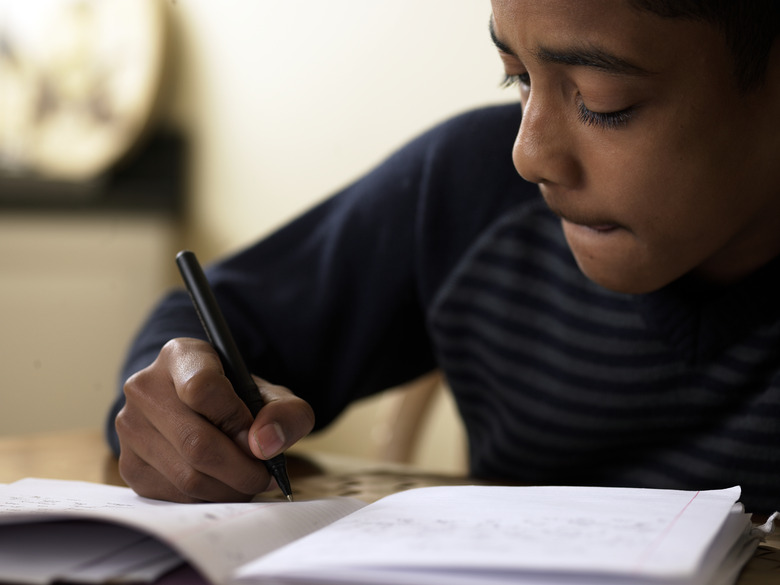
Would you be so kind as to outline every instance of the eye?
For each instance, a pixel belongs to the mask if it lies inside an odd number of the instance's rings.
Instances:
[[[584,124],[590,126],[595,126],[607,129],[618,129],[624,127],[632,118],[635,112],[634,107],[629,107],[618,111],[610,112],[595,112],[586,107],[581,96],[577,97],[578,118]]]
[[[526,89],[530,87],[531,83],[529,74],[527,73],[515,74],[505,74],[503,79],[500,85],[503,88],[509,88],[515,86],[520,86]]]
[[[580,122],[588,126],[598,127],[610,130],[619,129],[627,125],[629,121],[634,117],[635,109],[633,106],[616,111],[610,112],[597,112],[590,109],[586,106],[580,93],[578,93],[575,99],[576,103],[578,118]],[[530,75],[526,72],[519,74],[512,74],[506,73],[501,83],[501,88],[510,88],[515,86],[519,86],[522,92],[530,90],[531,82]]]

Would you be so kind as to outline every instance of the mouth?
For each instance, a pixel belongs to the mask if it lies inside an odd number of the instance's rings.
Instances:
[[[578,228],[582,228],[600,234],[607,234],[622,228],[619,224],[606,218],[590,217],[583,215],[565,213],[558,209],[551,207],[551,211],[565,223]]]
[[[552,202],[550,197],[545,196],[545,201],[552,212],[560,218],[563,223],[575,228],[586,230],[595,234],[606,235],[618,230],[622,227],[620,224],[606,217],[597,215],[568,210],[564,211]]]
[[[561,219],[565,222],[600,234],[606,234],[612,232],[620,228],[617,224],[611,223],[586,223],[574,222],[564,218]]]

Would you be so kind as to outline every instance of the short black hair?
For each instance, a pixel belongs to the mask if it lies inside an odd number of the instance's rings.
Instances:
[[[631,4],[637,8],[648,11],[667,18],[687,18],[705,21],[717,26],[725,36],[734,60],[734,71],[738,85],[744,92],[760,87],[765,79],[769,57],[774,42],[778,35],[780,22],[780,0],[630,0]]]

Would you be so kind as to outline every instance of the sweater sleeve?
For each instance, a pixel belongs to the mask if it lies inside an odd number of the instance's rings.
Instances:
[[[435,368],[416,285],[415,220],[426,141],[417,140],[385,161],[372,172],[265,239],[204,269],[223,312],[251,372],[287,387],[313,405],[319,428],[328,424],[353,400],[411,379]],[[168,340],[182,336],[206,339],[186,291],[177,289],[164,298],[149,316],[132,343],[120,375],[120,388],[128,377],[151,363]],[[118,445],[113,422],[125,399],[121,390],[109,414],[107,429],[109,445],[118,454]]]
[[[511,169],[510,151],[516,111],[498,108],[495,113],[466,114],[429,131],[397,152],[373,171],[265,239],[205,269],[207,276],[251,372],[287,387],[313,405],[319,429],[328,424],[353,400],[411,380],[437,367],[427,327],[426,306],[437,285],[486,220],[486,209],[495,212],[483,171],[495,178],[493,166],[474,164],[475,147],[481,142],[495,143],[495,124],[502,128],[503,166]],[[150,315],[132,345],[120,376],[122,381],[151,363],[167,340],[182,336],[206,338],[186,293],[178,289],[166,297]],[[113,421],[124,401],[121,390],[108,418],[108,440],[115,452],[119,451]],[[457,189],[468,184],[473,202],[469,203]]]

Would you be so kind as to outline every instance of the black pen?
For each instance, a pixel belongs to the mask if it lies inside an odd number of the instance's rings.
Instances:
[[[257,415],[264,403],[258,388],[244,362],[232,336],[203,271],[194,253],[185,249],[177,254],[176,262],[194,306],[211,344],[216,351],[222,363],[226,376],[231,383],[236,393],[248,407],[253,417]],[[267,468],[288,500],[292,501],[292,493],[287,473],[284,453],[264,462]]]

